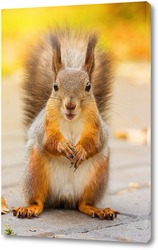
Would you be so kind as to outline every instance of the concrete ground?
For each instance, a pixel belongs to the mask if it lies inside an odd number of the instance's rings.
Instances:
[[[2,234],[5,234],[5,228],[10,227],[17,236],[27,236],[92,240],[128,242],[138,242],[145,243],[149,241],[151,237],[151,166],[150,145],[140,144],[131,144],[130,142],[118,140],[113,137],[113,131],[118,128],[131,128],[142,129],[150,126],[150,88],[148,75],[142,72],[147,72],[144,64],[128,64],[128,67],[124,65],[119,68],[117,79],[114,85],[114,92],[112,101],[111,124],[110,126],[112,131],[111,142],[111,162],[110,181],[107,195],[104,198],[100,206],[107,207],[111,207],[119,211],[120,215],[113,221],[100,220],[97,218],[92,218],[73,210],[47,210],[37,218],[31,219],[19,219],[13,216],[11,212],[2,216]],[[10,210],[23,204],[23,198],[20,192],[19,184],[24,163],[24,155],[25,145],[22,124],[22,111],[20,97],[19,78],[19,73],[2,80],[2,194],[6,200]],[[134,72],[130,78],[128,72]]]

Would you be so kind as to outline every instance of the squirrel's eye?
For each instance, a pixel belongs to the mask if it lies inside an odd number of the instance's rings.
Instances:
[[[55,91],[58,91],[58,83],[56,81],[53,86]]]
[[[87,82],[85,89],[86,92],[89,92],[91,88],[91,86],[90,82]]]

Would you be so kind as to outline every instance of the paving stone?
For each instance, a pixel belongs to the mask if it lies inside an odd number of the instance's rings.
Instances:
[[[151,227],[150,220],[143,220],[141,221],[133,222],[125,224],[119,225],[115,225],[111,227],[107,227],[102,229],[94,230],[93,230],[83,233],[72,234],[68,235],[62,237],[64,238],[74,239],[93,240],[112,241],[139,243],[147,243],[151,238]]]

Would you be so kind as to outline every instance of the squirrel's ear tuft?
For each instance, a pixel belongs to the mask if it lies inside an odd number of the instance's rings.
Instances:
[[[52,61],[52,69],[55,75],[55,79],[59,71],[63,65],[62,66],[61,55],[61,48],[60,43],[57,37],[58,36],[56,36],[52,34],[51,33],[51,37],[50,38],[53,52]]]
[[[83,65],[84,71],[85,69],[88,73],[90,78],[91,78],[91,75],[94,69],[95,64],[94,51],[98,39],[96,34],[94,34],[90,36],[89,39],[86,53],[85,62],[84,67]]]

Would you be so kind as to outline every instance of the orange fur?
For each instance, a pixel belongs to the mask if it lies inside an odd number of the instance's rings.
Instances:
[[[100,160],[96,166],[94,171],[91,174],[90,182],[89,183],[85,189],[78,206],[79,211],[84,213],[93,217],[96,216],[97,216],[101,219],[105,219],[104,218],[108,219],[112,219],[117,216],[117,214],[118,212],[109,208],[102,209],[98,208],[95,207],[95,203],[100,196],[105,182],[107,186],[108,174],[108,169],[109,159],[105,158],[101,160]]]
[[[50,163],[47,157],[39,150],[34,148],[30,159],[29,170],[31,174],[31,180],[30,184],[32,188],[33,192],[33,196],[30,200],[29,203],[32,203],[39,199],[43,202],[44,202],[46,198],[48,193],[49,177]]]
[[[57,149],[58,143],[62,140],[64,140],[64,138],[59,129],[59,123],[60,115],[56,108],[56,107],[54,104],[54,100],[49,99],[46,110],[46,114],[47,114],[45,123],[46,127],[45,136],[44,149],[49,153],[56,156],[59,156],[60,154]]]
[[[80,204],[89,204],[94,205],[94,203],[101,194],[102,188],[105,182],[106,182],[107,185],[108,177],[108,163],[109,165],[108,159],[104,157],[103,159],[98,160],[98,162],[94,169],[91,173],[91,175],[89,183],[88,183],[86,188],[83,194],[81,199]]]
[[[76,35],[64,35],[51,32],[47,40],[39,44],[39,48],[32,55],[27,63],[28,73],[24,88],[26,92],[25,105],[26,121],[27,125],[33,123],[29,131],[29,135],[27,147],[27,156],[24,189],[29,206],[14,209],[14,214],[18,217],[29,217],[36,216],[42,212],[45,203],[64,203],[69,202],[72,207],[76,207],[79,203],[78,209],[82,212],[91,215],[96,215],[100,218],[110,218],[118,213],[110,209],[99,209],[95,207],[95,202],[101,197],[106,185],[108,181],[108,155],[108,146],[106,129],[106,124],[103,124],[104,112],[109,98],[110,88],[109,65],[104,53],[94,52],[97,41],[96,35],[90,35],[88,41],[86,36],[80,37],[76,40]],[[73,169],[77,169],[81,165],[80,174],[74,178]],[[72,53],[68,53],[71,46]],[[61,56],[61,45],[63,54]],[[75,51],[75,58],[72,52]]]
[[[84,130],[81,138],[78,144],[78,145],[82,145],[85,150],[87,153],[87,158],[91,157],[97,153],[98,152],[99,132],[99,122],[97,113],[97,109],[95,103],[91,103],[88,108],[83,112],[84,120],[86,121],[84,126]]]
[[[60,131],[56,129],[52,129],[52,126],[47,126],[46,129],[46,140],[44,144],[44,149],[49,153],[55,156],[59,156],[60,154],[57,150],[58,143],[63,139],[64,139],[64,138],[60,132]]]
[[[48,194],[49,180],[49,176],[50,164],[48,158],[46,158],[44,154],[37,149],[34,148],[32,152],[30,157],[29,170],[30,175],[29,178],[29,187],[26,188],[30,190],[31,190],[32,195],[30,197],[30,191],[28,191],[29,193],[29,197],[27,197],[27,201],[29,205],[28,207],[20,207],[13,210],[14,215],[18,217],[26,217],[26,215],[29,219],[30,217],[40,215],[38,214],[42,213],[44,207],[44,203],[46,199]],[[27,194],[27,189],[26,192]]]

